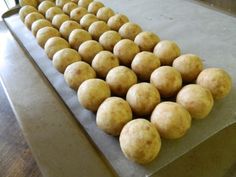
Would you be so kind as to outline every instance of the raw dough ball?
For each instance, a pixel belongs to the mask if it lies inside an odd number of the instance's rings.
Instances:
[[[92,40],[88,40],[81,44],[78,51],[82,58],[82,60],[90,64],[92,63],[92,61],[96,54],[103,50],[102,46],[101,45],[101,44],[96,41]]]
[[[139,46],[141,51],[148,51],[152,52],[157,43],[161,40],[160,39],[155,33],[151,32],[145,32],[147,31],[143,32],[142,32],[138,34],[135,38],[134,42]]]
[[[36,0],[20,0],[19,3],[21,7],[28,5],[32,6],[36,8],[38,4],[38,1]]]
[[[145,81],[149,81],[152,73],[156,68],[160,67],[160,62],[159,58],[152,53],[150,52],[143,51],[143,52],[138,53],[134,58],[131,65],[132,70],[136,73],[139,79]]]
[[[96,13],[98,19],[103,21],[107,22],[109,18],[113,16],[115,14],[113,10],[111,8],[107,7],[103,7],[101,8],[97,11],[97,15]]]
[[[53,65],[59,72],[64,73],[65,70],[67,66],[73,63],[81,60],[81,58],[77,51],[69,48],[65,48],[65,49],[60,50],[54,54],[52,64],[53,62]]]
[[[129,21],[128,17],[122,14],[117,14],[109,18],[109,19],[107,23],[109,27],[113,30],[118,31],[122,25],[123,25],[128,22],[129,22]]]
[[[57,6],[61,8],[67,3],[71,1],[72,0],[56,0],[56,6]]]
[[[92,62],[92,66],[93,68],[96,72],[99,77],[105,78],[108,72],[113,68],[119,66],[119,61],[117,57],[112,53],[108,51],[101,51],[95,56]]]
[[[71,46],[73,48],[77,50],[78,50],[80,45],[84,42],[90,40],[92,40],[92,36],[86,31],[82,29],[76,29],[72,31],[69,36],[69,43]]]
[[[64,39],[60,37],[54,37],[50,38],[45,44],[45,47],[44,48],[47,55],[50,59],[52,59],[54,54],[58,51],[65,48],[69,48],[70,47],[68,42]]]
[[[44,19],[40,19],[34,22],[33,23],[31,27],[31,30],[34,36],[36,36],[36,35],[39,29],[40,30],[41,28],[48,27],[52,27],[51,21],[50,23],[48,20]]]
[[[137,77],[133,71],[127,67],[123,66],[118,66],[116,67],[111,69],[108,73],[106,77],[106,81],[109,85],[111,90],[115,95],[120,96],[125,96],[129,88],[133,85],[137,83]]]
[[[79,0],[78,2],[78,6],[79,6],[83,7],[87,9],[89,5],[93,0]]]
[[[36,38],[39,45],[43,48],[44,48],[45,44],[49,38],[50,39],[52,37],[60,36],[60,34],[58,30],[52,27],[45,27],[40,29],[39,29],[36,35]]]
[[[140,50],[138,46],[132,41],[128,39],[122,39],[124,40],[120,40],[114,47],[113,51],[114,55],[116,55],[119,59],[121,64],[125,65],[130,66],[130,65],[136,54],[140,52]]]
[[[175,96],[176,93],[181,89],[182,85],[182,80],[181,75],[175,68],[168,66],[162,66],[153,71],[152,75],[151,73],[150,81],[158,90],[159,91],[161,96],[165,98]]]
[[[78,99],[81,105],[87,109],[95,112],[104,100],[111,96],[110,88],[106,82],[100,79],[90,79],[85,81],[79,86],[78,93],[77,92]]]
[[[88,64],[82,61],[78,61],[71,64],[67,67],[64,73],[64,76],[65,80],[69,87],[75,90],[77,90],[82,83],[86,80],[88,79],[95,78],[96,76],[96,74],[92,67]]]
[[[69,16],[68,16],[64,14],[58,14],[54,16],[52,21],[52,25],[58,29],[59,29],[62,24],[63,23],[68,20],[69,20]]]
[[[75,3],[73,2],[70,2],[66,3],[63,7],[63,12],[67,14],[68,15],[70,15],[70,12],[74,9],[78,7],[79,6]]]
[[[81,18],[86,14],[88,13],[86,9],[82,7],[78,7],[74,9],[73,9],[70,14],[70,18],[73,20],[74,20],[79,23],[80,23]]]
[[[37,12],[37,9],[32,6],[28,5],[27,5],[25,6],[24,6],[20,9],[19,13],[20,19],[24,22],[26,16],[31,13],[33,12]]]
[[[73,30],[77,29],[81,29],[81,27],[77,22],[70,20],[66,21],[61,25],[61,26],[59,30],[62,36],[66,39],[68,39],[69,36]]]
[[[153,51],[155,55],[157,55],[160,60],[162,65],[172,65],[172,63],[174,60],[176,58],[180,56],[180,49],[176,43],[172,41],[164,40],[162,41],[161,41],[155,46],[154,51]]]
[[[103,7],[104,7],[104,4],[100,2],[96,1],[91,2],[88,6],[88,12],[93,14],[96,15],[98,10]]]
[[[38,7],[38,11],[44,15],[45,15],[47,10],[50,8],[55,6],[55,3],[51,1],[44,1],[40,3]]]
[[[128,103],[124,99],[117,97],[111,97],[109,98],[108,98],[102,103],[98,109],[96,117],[96,120],[97,126],[105,132],[114,136],[118,136],[120,133],[125,124],[132,120],[132,111]]]
[[[92,35],[93,39],[98,40],[99,40],[99,37],[105,32],[109,30],[110,30],[107,24],[103,21],[96,21],[90,25],[88,29],[88,32]]]
[[[47,19],[51,21],[52,21],[53,17],[58,14],[63,14],[64,12],[60,9],[62,8],[56,7],[50,7],[46,12],[45,16],[46,18]]]
[[[201,119],[205,118],[210,112],[212,109],[214,102],[211,92],[207,89],[199,85],[195,84],[189,84],[182,88],[179,92],[176,99],[176,102],[182,105],[188,110],[192,117],[192,118]]]
[[[113,51],[113,49],[117,42],[121,40],[121,37],[119,33],[115,31],[109,31],[105,32],[100,36],[99,41],[105,50]]]
[[[80,21],[80,25],[86,30],[88,30],[89,27],[93,22],[98,21],[97,17],[95,15],[91,14],[87,14],[83,16]]]
[[[148,83],[140,83],[132,86],[128,91],[126,97],[126,99],[131,107],[134,114],[138,116],[143,116],[150,115],[153,110],[156,106],[156,105],[160,103],[160,95],[158,91],[152,84]]]
[[[39,19],[44,19],[44,16],[41,14],[37,12],[33,12],[29,14],[28,14],[25,18],[24,22],[27,28],[30,29],[31,29],[31,27],[33,23],[34,22]]]
[[[137,24],[130,22],[128,22],[126,23],[120,27],[119,32],[122,37],[122,38],[127,39],[134,40],[137,35],[142,32],[142,28]]]
[[[199,75],[197,79],[197,84],[198,84],[210,90],[215,100],[216,99],[221,99],[228,95],[232,87],[232,81],[230,76],[227,72],[222,69],[218,68],[209,68],[204,70],[199,74]]]
[[[181,105],[177,103],[173,102],[163,102],[156,106],[151,116],[151,121],[155,126],[160,134],[161,137],[169,139],[176,139],[181,137],[185,135],[190,128],[191,126],[191,116],[189,112]]]
[[[140,164],[146,164],[150,162],[156,158],[160,150],[161,146],[161,141],[160,136],[156,129],[154,125],[147,120],[143,119],[136,119],[127,123],[122,130],[119,138],[120,146],[122,151],[126,157],[127,158]]]

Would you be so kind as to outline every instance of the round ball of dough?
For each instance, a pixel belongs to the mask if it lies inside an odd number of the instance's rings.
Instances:
[[[54,54],[52,62],[54,67],[59,71],[59,72],[64,73],[65,70],[67,66],[73,63],[81,60],[81,58],[77,51],[69,48],[65,48],[61,50],[60,50]]]
[[[68,39],[70,46],[71,44],[71,47],[77,50],[78,50],[80,45],[84,42],[90,40],[92,40],[92,36],[86,31],[82,29],[76,29],[74,30],[73,30],[69,36],[69,41]]]
[[[190,128],[191,126],[191,116],[189,112],[181,105],[177,103],[173,102],[163,102],[159,104],[158,104],[152,113],[151,117],[151,121],[155,126],[160,134],[161,137],[168,139],[175,139],[180,138],[185,135]]]
[[[143,52],[138,53],[134,58],[131,65],[132,70],[135,72],[139,79],[145,81],[149,81],[152,73],[156,68],[160,67],[160,62],[159,58],[152,53],[150,52],[143,51]]]
[[[135,38],[134,42],[139,46],[141,51],[148,51],[152,52],[157,43],[161,40],[160,39],[155,33],[151,32],[144,31],[146,32],[142,32],[138,34]]]
[[[32,12],[26,16],[24,22],[27,28],[30,29],[31,29],[31,27],[33,23],[34,22],[39,19],[44,19],[44,16],[41,14],[37,12]]]
[[[113,49],[117,42],[119,42],[121,39],[121,37],[119,33],[115,31],[109,31],[105,32],[100,36],[99,41],[101,45],[102,45],[104,49],[109,51],[113,51]]]
[[[58,14],[54,16],[52,21],[52,25],[58,29],[59,29],[62,24],[63,23],[68,20],[69,20],[69,16],[64,14]]]
[[[98,10],[96,15],[98,19],[103,21],[107,22],[109,18],[113,16],[115,14],[113,10],[111,8],[107,7],[103,7]]]
[[[96,72],[98,76],[104,78],[106,77],[108,72],[113,68],[119,66],[119,61],[117,57],[112,53],[108,51],[101,51],[95,56],[92,62],[92,66],[93,68]]]
[[[102,46],[101,45],[101,44],[96,41],[92,40],[88,40],[81,44],[78,50],[80,55],[81,55],[83,61],[84,61],[90,64],[92,63],[92,61],[96,54],[103,50]]]
[[[77,92],[78,99],[81,105],[87,109],[95,112],[104,100],[111,96],[110,88],[106,82],[100,79],[90,79],[85,81],[79,86],[78,93]]]
[[[80,25],[86,30],[88,30],[89,27],[93,22],[98,21],[97,17],[95,15],[91,14],[87,14],[83,16],[80,21]]]
[[[68,15],[70,15],[70,12],[74,9],[78,7],[79,6],[75,3],[73,2],[70,2],[66,3],[63,7],[63,12],[67,14]]]
[[[77,29],[81,29],[81,26],[76,22],[71,20],[67,20],[69,21],[65,21],[64,24],[63,22],[59,30],[62,36],[66,39],[68,39],[69,36],[73,30]]]
[[[218,68],[210,68],[203,70],[199,75],[197,79],[197,84],[198,84],[210,90],[214,99],[221,99],[228,95],[232,87],[232,81],[230,76],[227,72],[222,69]]]
[[[140,50],[138,46],[132,41],[128,39],[122,39],[124,40],[120,40],[114,47],[113,51],[114,55],[116,55],[119,59],[121,64],[125,65],[130,66],[130,65],[136,54],[140,52]]]
[[[207,89],[199,85],[195,84],[191,84],[184,86],[179,92],[175,101],[185,107],[190,114],[191,114],[192,118],[198,119],[202,119],[206,117],[210,112],[212,109],[214,102],[211,92]]]
[[[181,75],[175,68],[168,66],[162,66],[153,71],[152,75],[151,73],[150,81],[159,91],[161,96],[165,98],[175,96],[177,92],[181,89],[182,85],[182,80]]]
[[[45,44],[49,38],[50,39],[52,37],[59,37],[60,35],[59,31],[56,29],[52,27],[44,27],[40,29],[39,29],[36,35],[36,39],[39,45],[43,48],[44,48]]]
[[[55,3],[51,1],[44,1],[40,3],[38,7],[38,11],[44,15],[45,15],[47,10],[50,8],[55,6]]]
[[[118,136],[120,133],[125,124],[132,120],[132,112],[130,107],[128,103],[124,99],[117,97],[112,97],[108,98],[102,103],[98,109],[96,116],[96,122],[97,126],[105,132],[114,136]]]
[[[68,42],[64,39],[60,37],[54,37],[50,38],[45,44],[45,47],[44,48],[47,55],[50,59],[52,59],[54,54],[58,51],[65,48],[69,48],[70,47]]]
[[[106,77],[106,81],[109,85],[112,92],[113,93],[118,96],[125,96],[127,92],[131,86],[137,83],[137,77],[133,71],[127,67],[123,66],[118,66],[116,67],[111,69],[108,73]]]
[[[93,0],[79,0],[78,2],[78,6],[83,7],[87,9],[89,5]]]
[[[40,30],[41,28],[48,27],[52,27],[51,21],[50,23],[48,20],[44,19],[40,19],[34,22],[33,23],[31,27],[31,30],[34,36],[36,36],[36,35],[39,29]]]
[[[63,14],[64,13],[61,8],[57,7],[50,7],[46,12],[45,16],[46,18],[47,19],[51,21],[52,21],[53,17],[58,14]]]
[[[122,38],[127,39],[134,40],[137,35],[142,32],[142,28],[137,24],[130,22],[128,22],[126,23],[120,27],[119,32],[122,37]]]
[[[122,25],[123,25],[128,22],[129,22],[129,21],[128,17],[122,14],[117,14],[109,18],[109,19],[107,23],[109,27],[113,30],[118,31]]]
[[[55,4],[56,2],[56,6],[60,7],[61,8],[67,3],[71,1],[72,0],[56,0]]]
[[[162,41],[161,41],[155,46],[154,51],[153,51],[156,56],[160,59],[162,65],[172,65],[173,60],[180,56],[180,49],[176,43],[172,41],[164,40]]]
[[[84,81],[89,79],[97,77],[96,76],[96,74],[92,67],[88,64],[82,61],[78,61],[71,64],[67,67],[64,73],[64,77],[66,82],[69,87],[75,90],[77,90]]]
[[[147,120],[143,119],[136,119],[127,123],[122,130],[120,134],[119,140],[121,149],[125,156],[129,159],[140,164],[146,164],[150,162],[156,158],[160,150],[161,146],[161,141],[160,136],[155,127],[152,123]]]
[[[32,6],[36,8],[38,4],[38,1],[36,0],[20,0],[19,3],[21,7],[28,5]]]
[[[135,115],[139,116],[143,116],[150,115],[155,107],[156,107],[156,105],[160,103],[160,95],[158,91],[152,84],[142,82],[144,83],[139,83],[132,86],[128,91],[126,97],[126,99],[131,107],[132,110]]]
[[[88,6],[88,12],[93,14],[96,15],[98,10],[103,7],[104,7],[104,4],[100,2],[96,1],[91,2]]]
[[[28,5],[21,7],[21,9],[19,11],[19,15],[21,20],[24,22],[26,16],[31,13],[33,12],[37,12],[37,9],[35,7]]]
[[[79,23],[80,23],[81,18],[86,14],[88,13],[86,9],[82,7],[78,7],[74,9],[73,9],[70,14],[70,18],[73,20],[74,20]]]
[[[94,22],[89,26],[88,31],[92,36],[94,38],[92,39],[99,40],[99,37],[105,32],[110,30],[107,24],[103,21],[96,21]]]

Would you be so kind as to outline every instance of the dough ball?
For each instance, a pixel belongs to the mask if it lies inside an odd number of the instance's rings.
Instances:
[[[36,35],[36,38],[39,45],[43,48],[44,48],[45,44],[49,38],[50,39],[52,37],[59,37],[60,35],[59,31],[56,29],[52,27],[44,27],[40,29],[39,29]]]
[[[100,36],[99,41],[105,50],[112,51],[113,51],[113,49],[117,42],[119,42],[121,39],[121,37],[119,33],[115,31],[109,31],[105,32]]]
[[[88,40],[81,44],[78,51],[82,58],[82,60],[90,64],[92,63],[92,61],[96,54],[103,50],[102,46],[101,45],[101,44],[96,41],[92,40]]]
[[[159,58],[152,53],[150,52],[143,51],[143,52],[138,53],[134,58],[131,65],[132,70],[134,71],[140,80],[145,81],[149,81],[152,73],[156,68],[160,67],[160,62]]]
[[[122,38],[127,39],[134,40],[137,35],[142,32],[142,28],[137,24],[130,22],[128,22],[126,23],[120,27],[119,32],[122,37]]]
[[[125,156],[129,159],[140,164],[146,164],[150,162],[156,158],[160,150],[161,146],[161,141],[160,136],[156,129],[154,125],[147,120],[143,119],[136,119],[127,123],[122,130],[119,139],[121,149]]]
[[[57,6],[61,8],[63,8],[63,6],[67,3],[71,1],[72,0],[56,0],[56,6]]]
[[[85,81],[79,86],[78,93],[77,92],[78,99],[81,105],[87,109],[95,112],[104,100],[111,96],[110,89],[107,83],[104,81],[100,79],[89,79]]]
[[[135,115],[139,116],[143,116],[150,115],[155,107],[156,107],[156,105],[160,103],[160,95],[158,91],[152,84],[142,82],[144,83],[139,83],[132,86],[128,91],[126,97],[126,99],[131,107],[132,110]]]
[[[95,15],[91,14],[87,14],[83,16],[80,21],[80,25],[86,30],[88,30],[89,27],[93,22],[98,21],[97,17]]]
[[[161,137],[168,139],[175,139],[180,138],[185,135],[190,128],[191,126],[191,116],[189,112],[181,105],[177,103],[173,102],[163,102],[159,104],[158,104],[154,110],[151,116],[151,121],[155,126],[160,134]]]
[[[156,56],[160,59],[162,65],[172,65],[173,60],[180,56],[180,49],[176,43],[172,41],[164,40],[162,41],[161,41],[155,46],[154,51],[153,51]]]
[[[71,46],[73,48],[77,50],[78,50],[80,45],[84,42],[90,40],[92,40],[92,36],[86,31],[82,29],[76,29],[74,30],[73,30],[69,36],[69,43]]]
[[[36,0],[19,0],[19,3],[21,7],[28,5],[32,6],[36,8],[38,5],[38,1]]]
[[[52,21],[53,17],[58,14],[63,14],[64,13],[61,8],[57,7],[50,7],[46,12],[45,16],[46,18],[47,19],[51,21]]]
[[[70,12],[74,9],[78,7],[79,6],[75,3],[73,2],[70,2],[66,3],[63,7],[63,12],[67,14],[68,15],[70,15]]]
[[[62,36],[66,39],[70,38],[69,37],[69,36],[73,30],[77,29],[81,29],[81,26],[76,22],[71,20],[67,20],[69,21],[65,21],[64,24],[63,22],[59,30]]]
[[[195,84],[191,84],[184,86],[179,92],[177,96],[176,102],[180,104],[186,108],[189,112],[191,114],[192,118],[198,119],[202,119],[206,117],[210,112],[212,109],[214,102],[211,92],[207,89],[199,85]]]
[[[89,5],[93,0],[79,0],[78,2],[78,6],[83,7],[87,9]]]
[[[27,28],[31,30],[31,27],[33,23],[34,22],[39,19],[44,19],[44,16],[41,14],[37,12],[32,12],[25,17],[25,21],[24,22]]]
[[[95,78],[96,76],[96,74],[92,67],[88,64],[82,61],[78,61],[71,64],[67,67],[64,73],[64,77],[66,82],[69,87],[75,90],[77,90],[82,83],[86,80],[88,79]]]
[[[48,27],[52,27],[51,21],[50,23],[48,20],[44,19],[40,19],[34,22],[33,23],[31,27],[31,30],[34,36],[36,36],[36,35],[39,29],[40,30],[41,28]]]
[[[21,7],[21,9],[19,11],[19,15],[21,20],[24,22],[26,16],[31,13],[33,12],[37,12],[37,9],[35,7],[28,5]]]
[[[222,69],[218,68],[210,68],[203,70],[199,75],[197,79],[197,84],[198,84],[210,90],[214,99],[221,99],[228,95],[232,87],[232,81],[230,76],[227,72]]]
[[[65,48],[61,50],[60,50],[54,54],[52,62],[54,67],[59,71],[59,72],[64,73],[65,70],[67,66],[73,63],[81,60],[81,58],[77,51],[69,48]]]
[[[69,48],[70,47],[68,42],[64,39],[60,37],[54,37],[50,38],[45,44],[45,47],[44,48],[47,55],[50,59],[52,59],[54,54],[58,51],[65,48]]]
[[[141,52],[140,51],[139,47],[132,41],[128,39],[122,39],[124,40],[120,40],[114,47],[113,51],[114,55],[116,55],[119,59],[121,64],[125,65],[130,66],[132,61],[137,53]]]
[[[55,3],[51,1],[44,1],[40,3],[38,7],[38,11],[44,15],[45,15],[47,10],[50,8],[55,6]]]
[[[92,39],[99,40],[99,37],[105,32],[110,30],[107,24],[103,21],[96,21],[94,22],[89,26],[88,31],[92,36],[94,38]]]
[[[92,62],[92,66],[93,68],[96,72],[98,76],[104,78],[106,77],[108,72],[113,68],[119,66],[119,61],[117,57],[112,53],[108,51],[100,51],[94,58]]]
[[[106,81],[109,85],[112,92],[114,94],[118,96],[125,96],[127,92],[131,86],[137,83],[137,77],[133,71],[127,67],[123,66],[118,66],[113,68],[108,72],[108,73],[106,77]]]
[[[123,25],[128,22],[129,22],[129,21],[128,17],[122,14],[117,14],[109,18],[109,19],[107,23],[109,27],[113,30],[118,31],[122,25]]]
[[[153,71],[150,78],[150,82],[157,88],[160,93],[160,95],[164,98],[175,96],[177,92],[181,89],[182,85],[182,80],[181,75],[175,68],[168,66],[162,66]]]
[[[107,7],[103,7],[101,8],[97,11],[97,15],[96,13],[98,19],[103,21],[107,22],[109,18],[113,16],[115,14],[113,10],[111,8]]]
[[[86,14],[88,13],[86,9],[82,7],[78,7],[74,9],[73,9],[70,14],[70,18],[73,20],[74,20],[79,23],[80,23],[81,18]]]
[[[98,10],[103,7],[104,7],[104,4],[100,2],[96,1],[91,2],[88,6],[88,12],[93,14],[96,15]]]
[[[96,122],[97,126],[105,132],[114,136],[118,136],[120,133],[125,124],[132,120],[132,112],[130,107],[128,103],[124,99],[117,97],[112,97],[108,98],[102,103],[98,109],[96,116]]]
[[[142,32],[138,34],[135,38],[134,42],[139,46],[141,51],[148,51],[152,52],[157,43],[161,40],[160,39],[155,33],[151,32],[144,31],[146,32]]]
[[[52,21],[52,25],[58,29],[59,29],[62,24],[63,23],[68,20],[69,20],[69,16],[64,14],[58,14],[54,16]]]

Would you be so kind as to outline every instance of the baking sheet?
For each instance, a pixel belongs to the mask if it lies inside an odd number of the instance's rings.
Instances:
[[[18,40],[28,53],[41,69],[53,86],[95,143],[99,149],[120,176],[128,177],[133,176],[153,176],[161,168],[190,150],[217,132],[236,121],[236,114],[235,105],[236,102],[235,81],[233,89],[230,94],[226,99],[216,102],[213,110],[206,120],[198,121],[194,121],[191,129],[185,137],[179,140],[173,141],[163,140],[163,145],[159,157],[149,165],[143,166],[133,163],[125,159],[119,148],[118,139],[105,134],[96,127],[94,114],[82,108],[79,104],[75,92],[66,86],[63,76],[54,69],[51,62],[44,53],[43,49],[39,47],[33,36],[26,28],[20,20],[18,15],[14,13],[3,18]],[[150,30],[156,32],[163,39],[173,39],[179,43],[184,53],[191,52],[200,55],[205,61],[205,66],[215,66],[224,68],[232,75],[234,82],[236,75],[234,69],[236,65],[235,60],[236,52],[235,48],[236,44],[236,19],[232,17],[207,9],[195,4],[185,1],[163,1],[153,0],[143,1],[137,0],[123,1],[113,1],[103,1],[106,5],[111,7],[116,11],[128,15],[131,20],[140,24],[146,30]],[[139,13],[142,9],[142,14]]]

